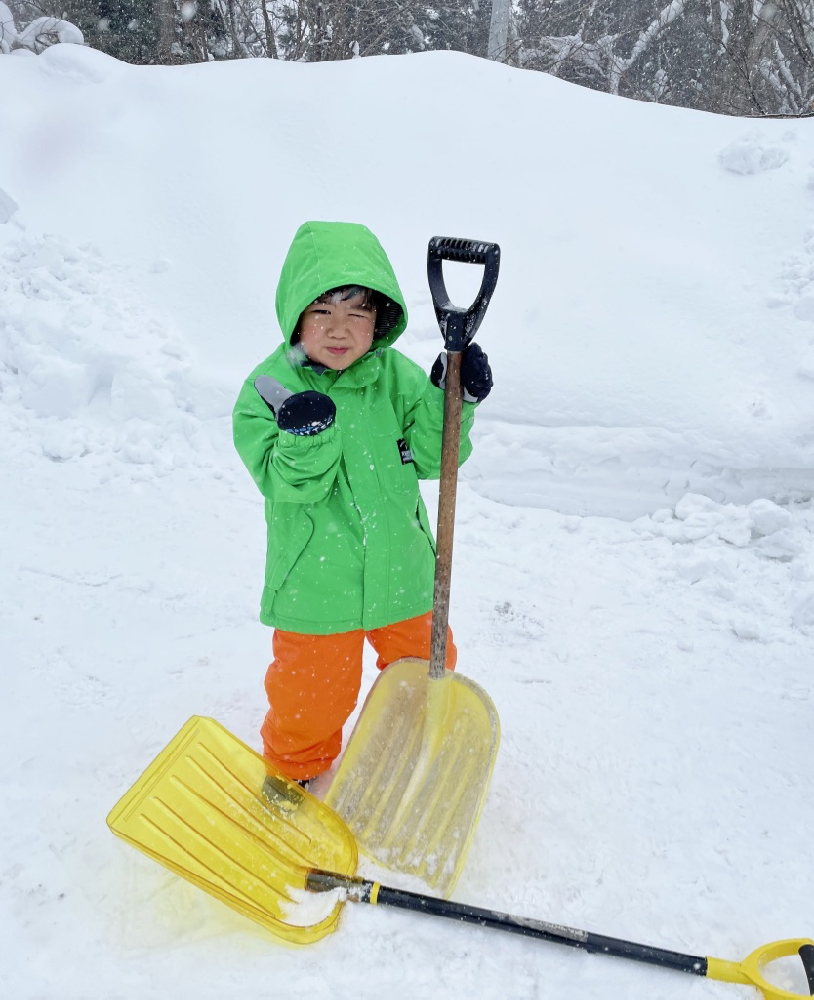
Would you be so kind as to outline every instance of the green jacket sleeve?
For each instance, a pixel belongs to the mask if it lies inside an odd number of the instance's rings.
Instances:
[[[438,479],[440,475],[440,465],[444,402],[444,391],[433,385],[422,368],[402,355],[399,375],[400,389],[406,404],[402,423],[405,439],[411,452],[418,477],[422,479]],[[459,455],[459,466],[465,462],[472,450],[470,434],[474,421],[475,404],[464,402],[462,408],[462,422]]]
[[[315,436],[300,436],[280,431],[269,409],[257,392],[251,378],[244,383],[233,412],[233,436],[236,449],[263,495],[274,502],[312,503],[322,500],[329,494],[334,484],[342,453],[340,429],[335,424]]]

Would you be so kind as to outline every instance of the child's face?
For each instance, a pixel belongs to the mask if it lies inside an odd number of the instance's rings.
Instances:
[[[376,319],[375,307],[364,305],[364,294],[358,293],[347,299],[343,300],[336,296],[327,301],[315,301],[304,310],[299,325],[299,341],[306,354],[311,360],[334,370],[344,370],[366,353],[372,345]]]

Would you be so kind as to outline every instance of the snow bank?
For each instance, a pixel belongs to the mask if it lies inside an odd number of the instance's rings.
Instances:
[[[13,447],[57,461],[84,460],[107,467],[111,461],[149,467],[149,475],[192,464],[221,476],[223,453],[227,445],[232,396],[222,388],[203,385],[190,368],[189,353],[181,338],[173,334],[171,319],[154,314],[141,300],[123,268],[107,265],[93,245],[76,246],[52,236],[33,240],[22,238],[7,245],[0,258],[0,292],[6,305],[0,320],[0,386],[5,404],[1,415]]]
[[[52,239],[97,248],[101,266],[118,268],[162,356],[142,416],[154,441],[185,423],[180,357],[168,362],[160,326],[187,364],[183,381],[202,379],[225,398],[278,340],[272,290],[291,235],[305,217],[344,218],[369,223],[389,250],[407,296],[413,321],[402,347],[427,366],[440,348],[423,270],[427,239],[437,232],[495,239],[503,246],[502,275],[480,338],[492,361],[497,387],[479,422],[482,439],[464,475],[484,496],[504,502],[632,518],[676,502],[687,490],[743,504],[762,496],[793,501],[814,492],[814,327],[814,198],[810,184],[814,142],[806,123],[750,122],[621,100],[452,53],[314,65],[252,61],[182,69],[129,67],[78,46],[57,45],[34,61],[2,61],[0,75],[26,99],[0,108],[0,127],[11,140],[0,151],[0,181],[16,194],[29,242]],[[107,378],[97,371],[62,370],[65,386],[49,402],[74,421]],[[110,441],[121,439],[120,417],[131,421],[122,374],[112,390]],[[376,144],[361,144],[335,107],[353,107],[355,120],[368,122]],[[472,275],[449,269],[453,295],[463,302],[473,294]],[[43,415],[43,390],[35,381],[16,398]],[[63,458],[79,457],[89,447],[70,431]],[[511,457],[512,482],[502,474]]]

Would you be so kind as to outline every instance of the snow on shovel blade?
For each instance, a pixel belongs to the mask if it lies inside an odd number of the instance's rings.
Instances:
[[[304,890],[306,869],[313,867],[334,868],[349,876],[356,870],[357,850],[352,834],[337,816],[299,786],[278,774],[271,765],[212,719],[193,716],[113,809],[106,820],[111,830],[147,855],[286,940],[300,945],[316,941],[336,928],[342,905],[337,900],[326,916],[322,907],[317,914],[306,905],[304,914],[296,914],[300,903],[297,890]]]
[[[486,796],[500,741],[498,715],[488,695],[470,679],[448,671],[442,680],[429,680],[426,660],[407,658],[391,663],[376,680],[363,707],[324,802],[346,821],[363,852],[390,869],[414,875],[447,898],[451,894],[463,867]],[[434,684],[443,686],[441,718],[429,718],[440,697],[431,690]]]

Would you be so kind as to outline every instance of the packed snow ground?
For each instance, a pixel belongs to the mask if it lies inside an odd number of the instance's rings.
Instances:
[[[401,348],[427,366],[440,348],[424,274],[426,240],[435,233],[495,239],[503,246],[502,278],[479,337],[493,364],[497,388],[478,413],[474,455],[461,474],[451,612],[463,671],[488,689],[501,715],[503,740],[488,802],[455,898],[690,953],[738,959],[769,939],[814,935],[814,771],[814,505],[814,141],[811,122],[749,122],[624,101],[452,53],[307,66],[258,61],[179,69],[129,67],[77,46],[60,45],[35,58],[0,58],[0,502],[4,525],[0,617],[11,693],[3,700],[2,994],[16,999],[300,997],[655,998],[749,996],[747,989],[408,914],[347,906],[337,933],[307,950],[292,950],[109,835],[103,819],[113,804],[191,714],[211,715],[257,747],[269,634],[257,622],[264,539],[261,498],[231,449],[229,411],[243,376],[279,342],[272,304],[277,272],[297,224],[312,217],[366,222],[390,251],[413,317]],[[772,974],[785,988],[805,992],[801,969],[790,961]],[[471,294],[471,272],[449,275],[461,301]]]

